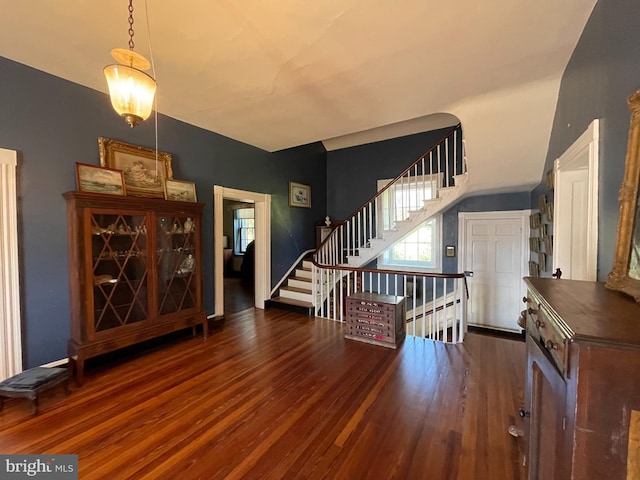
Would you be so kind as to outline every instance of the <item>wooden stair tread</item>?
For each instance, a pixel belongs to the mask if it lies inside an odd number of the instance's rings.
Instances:
[[[301,293],[306,293],[310,294],[312,293],[311,289],[307,289],[291,286],[284,286],[286,287],[281,287],[280,290],[283,290],[296,292]]]
[[[290,280],[294,280],[306,282],[310,283],[312,282],[312,278],[294,276],[293,277],[289,277]]]
[[[292,305],[294,305],[307,308],[312,308],[313,304],[311,302],[307,302],[299,300],[283,297],[278,296],[271,299],[271,301],[276,302]]]

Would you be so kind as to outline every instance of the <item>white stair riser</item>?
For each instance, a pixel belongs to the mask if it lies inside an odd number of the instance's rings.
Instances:
[[[290,277],[287,281],[288,286],[305,289],[310,291],[311,293],[312,287],[312,283],[308,281],[294,279]]]
[[[312,279],[312,271],[309,271],[300,269],[296,269],[295,272],[295,276],[298,277]]]
[[[307,302],[312,303],[313,301],[313,296],[311,292],[307,293],[303,293],[284,289],[280,289],[280,295],[281,297],[293,299]]]

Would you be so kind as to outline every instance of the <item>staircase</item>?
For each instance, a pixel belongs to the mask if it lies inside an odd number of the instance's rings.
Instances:
[[[421,300],[414,297],[412,301],[413,332],[433,339],[457,342],[462,340],[466,326],[466,284],[463,274],[410,274],[365,268],[391,246],[460,199],[468,190],[466,163],[460,125],[453,128],[434,146],[380,190],[349,218],[336,226],[310,259],[299,259],[286,278],[286,284],[279,287],[279,295],[270,299],[269,305],[342,321],[344,312],[344,296],[377,283],[377,292],[387,289],[387,294],[407,296],[407,281],[420,281],[423,286]],[[427,295],[431,295],[433,305],[427,309]],[[437,303],[448,295],[456,300]]]
[[[313,288],[312,278],[313,274],[313,263],[309,260],[302,260],[291,273],[287,278],[283,286],[279,286],[279,293],[268,302],[269,306],[297,312],[309,315],[314,315]]]
[[[456,125],[438,143],[419,158],[366,202],[347,219],[336,227],[320,246],[314,256],[315,263],[320,267],[330,268],[335,266],[364,267],[379,256],[382,252],[417,228],[426,221],[445,210],[463,196],[468,189],[466,165],[460,125]]]
[[[462,197],[468,189],[467,176],[466,174],[454,176],[454,185],[439,189],[436,197],[424,200],[422,207],[416,210],[409,210],[405,218],[395,220],[391,228],[379,230],[376,237],[370,239],[363,245],[352,251],[354,252],[346,257],[346,266],[355,267],[362,267],[372,262],[388,248],[418,228],[425,222],[444,211]]]

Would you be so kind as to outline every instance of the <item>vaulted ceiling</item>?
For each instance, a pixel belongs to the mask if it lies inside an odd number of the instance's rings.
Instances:
[[[158,86],[158,110],[164,114],[272,152],[321,140],[329,150],[432,129],[462,121],[471,180],[475,190],[490,191],[528,189],[541,179],[561,77],[596,0],[463,0],[453,1],[415,0],[330,0],[302,2],[298,0],[182,0],[135,0],[135,51],[153,59]],[[107,92],[102,68],[111,62],[110,50],[128,47],[127,0],[32,0],[19,2],[2,0],[0,19],[0,55],[100,91]]]

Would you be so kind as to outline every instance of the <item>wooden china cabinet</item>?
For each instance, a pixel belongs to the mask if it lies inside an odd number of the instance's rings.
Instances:
[[[201,248],[202,214],[203,204],[134,197],[125,197],[91,193],[69,192],[64,194],[67,204],[69,251],[71,316],[71,338],[68,343],[69,366],[79,385],[83,383],[84,364],[86,359],[181,329],[202,325],[204,337],[208,334],[207,319],[202,307],[202,269]]]

